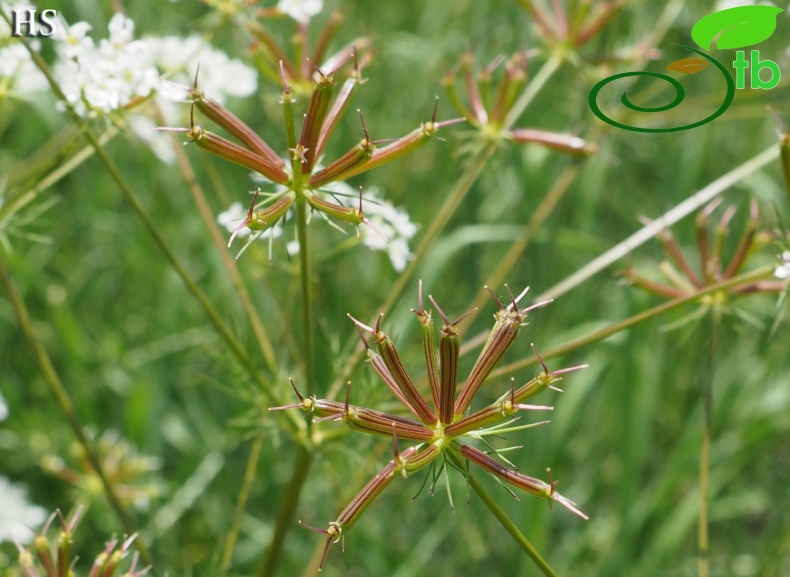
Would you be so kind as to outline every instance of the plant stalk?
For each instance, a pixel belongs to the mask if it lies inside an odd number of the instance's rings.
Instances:
[[[597,342],[626,329],[682,306],[696,301],[706,295],[722,290],[726,290],[740,284],[752,282],[773,277],[775,266],[768,265],[750,272],[704,288],[692,294],[666,302],[621,321],[615,323],[565,344],[540,353],[544,361],[560,356],[590,344]],[[501,367],[491,372],[489,379],[499,378],[533,365],[539,362],[537,356],[532,356]],[[462,354],[471,349],[473,345],[462,347]]]
[[[486,491],[474,477],[468,476],[468,482],[474,491],[516,542],[535,563],[541,571],[547,577],[557,577],[557,575],[531,543],[504,511]]]
[[[120,501],[112,483],[106,474],[93,443],[89,440],[71,398],[54,368],[48,354],[35,333],[29,313],[21,296],[8,271],[2,251],[0,251],[0,277],[25,339],[33,354],[35,361],[52,397],[65,418],[75,437],[83,449],[101,482],[110,505],[127,535],[131,535],[137,532],[132,520]],[[145,563],[151,566],[152,575],[158,574],[149,551],[140,538],[134,540],[136,547]]]
[[[300,444],[297,451],[293,474],[289,482],[285,493],[281,499],[281,505],[276,518],[272,540],[258,573],[260,577],[268,577],[273,576],[279,559],[286,534],[294,524],[294,517],[302,490],[312,463],[312,454],[307,448]]]
[[[242,485],[240,489],[231,525],[228,532],[223,549],[220,567],[222,575],[226,575],[230,566],[232,556],[236,543],[245,508],[255,476],[261,451],[263,444],[263,437],[259,435],[254,439],[249,455]]]
[[[709,520],[709,492],[710,451],[712,434],[712,421],[713,399],[712,389],[714,376],[717,344],[717,335],[720,325],[720,320],[717,310],[712,310],[710,317],[710,325],[708,355],[706,369],[702,381],[703,428],[700,452],[699,478],[700,496],[700,509],[698,523],[698,577],[709,577],[710,573]]]

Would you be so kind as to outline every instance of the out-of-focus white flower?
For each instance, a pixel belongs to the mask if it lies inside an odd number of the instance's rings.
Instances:
[[[220,213],[217,218],[217,223],[228,231],[232,233],[238,229],[239,225],[243,222],[247,215],[247,211],[240,202],[236,201],[226,210]],[[237,238],[243,238],[249,236],[252,231],[245,227],[236,233]]]
[[[35,535],[31,527],[35,527],[43,523],[47,516],[46,509],[29,503],[25,489],[13,484],[6,477],[0,477],[0,495],[2,495],[2,507],[0,507],[0,542],[8,541],[22,544],[30,542]]]
[[[775,272],[775,276],[780,279],[785,279],[790,278],[790,251],[786,251],[781,254],[781,260],[785,263],[776,268]]]
[[[379,197],[375,192],[370,192],[363,195],[363,212],[371,226],[360,226],[359,231],[363,244],[372,250],[378,250],[385,251],[389,257],[394,269],[399,272],[404,270],[408,262],[413,256],[409,249],[408,242],[417,232],[417,226],[411,222],[407,213]],[[336,199],[346,206],[358,206],[358,196],[350,186],[342,181],[328,184],[326,189],[337,194]]]
[[[11,36],[11,29],[4,19],[0,19],[0,62],[0,99],[7,96],[23,99],[28,98],[37,92],[46,90],[49,86],[44,76],[34,64],[28,51],[19,41]],[[10,4],[2,1],[1,6],[7,15],[12,10],[34,10],[34,5],[24,2]],[[29,40],[34,51],[40,51],[40,43],[35,39]]]
[[[16,2],[12,3],[4,2],[0,2],[0,6],[6,14],[10,16],[10,11],[31,10],[35,10],[34,6],[28,2]],[[0,38],[9,38],[11,35],[11,29],[4,19],[0,17]]]
[[[94,49],[94,43],[91,37],[87,36],[87,32],[91,30],[92,26],[86,22],[78,22],[73,25],[69,25],[62,17],[59,17],[57,25],[51,38],[61,43],[59,47],[60,54],[66,58],[76,58],[85,53]]]
[[[3,396],[0,391],[0,421],[6,420],[9,414],[8,407]]]
[[[277,5],[277,9],[286,14],[290,17],[302,23],[306,23],[314,16],[321,12],[323,8],[323,0],[280,0]]]
[[[243,97],[251,95],[257,88],[257,72],[238,60],[232,59],[206,42],[202,38],[195,36],[184,38],[170,36],[161,38],[153,37],[146,38],[147,44],[159,69],[167,80],[160,85],[160,93],[167,98],[175,100],[184,100],[193,82],[196,68],[200,64],[200,72],[198,80],[199,88],[209,96],[219,102],[223,102],[226,96],[234,96]]]
[[[152,151],[163,163],[171,165],[175,163],[177,158],[170,139],[167,135],[158,130],[157,123],[150,117],[139,115],[133,115],[128,118],[128,126],[144,144],[148,145]]]
[[[109,37],[108,41],[115,49],[121,49],[126,45],[132,42],[134,38],[134,22],[123,14],[119,12],[112,17],[108,25]]]
[[[81,116],[93,116],[109,113],[125,105],[134,97],[146,97],[158,86],[160,79],[146,42],[133,39],[134,22],[120,12],[112,17],[108,26],[109,38],[101,40],[97,46],[89,47],[89,42],[84,38],[80,38],[80,50],[74,50],[74,43],[68,38],[57,43],[60,59],[53,71],[67,99]],[[75,23],[68,28],[73,36],[75,29],[83,35],[87,32],[86,23]]]
[[[33,62],[27,49],[20,42],[16,42],[0,49],[0,96],[11,95],[21,99],[29,98],[34,93],[47,90],[49,86],[47,80]],[[34,47],[38,46],[37,42]]]

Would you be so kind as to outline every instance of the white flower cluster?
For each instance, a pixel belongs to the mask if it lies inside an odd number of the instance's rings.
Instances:
[[[2,496],[2,507],[0,507],[0,543],[5,541],[23,544],[32,541],[34,534],[32,527],[36,527],[42,524],[46,518],[47,514],[44,508],[29,503],[25,489],[13,484],[6,477],[0,477],[0,496]]]
[[[257,75],[255,71],[238,60],[231,59],[224,53],[215,48],[198,36],[183,38],[172,36],[158,38],[149,36],[145,40],[165,81],[159,86],[162,95],[171,99],[183,101],[187,98],[187,93],[193,81],[197,65],[200,64],[199,88],[209,96],[220,103],[224,101],[225,96],[245,97],[254,93],[257,88]]]
[[[151,52],[144,41],[134,39],[134,22],[120,12],[113,16],[108,25],[109,37],[96,44],[86,33],[92,28],[85,21],[70,25],[61,19],[52,38],[58,41],[59,60],[54,67],[54,73],[67,99],[81,116],[94,116],[109,113],[127,104],[135,97],[145,97],[155,90],[159,82],[159,74],[154,64]]]
[[[90,36],[91,26],[86,22],[67,23],[59,14],[51,40],[55,49],[57,60],[53,68],[54,75],[69,102],[81,116],[88,117],[104,115],[123,107],[136,97],[146,97],[155,93],[176,100],[185,100],[197,66],[201,64],[200,86],[209,96],[221,102],[225,96],[248,96],[257,89],[257,75],[255,70],[228,56],[197,36],[182,38],[174,36],[134,38],[134,21],[119,12],[109,22],[107,38],[96,41]],[[10,36],[11,32],[4,20],[0,20],[0,97],[7,93],[23,99],[49,87],[46,80],[33,63],[25,47]],[[19,3],[12,5],[3,4],[5,11],[34,9],[29,4]]]
[[[378,250],[385,251],[389,257],[393,267],[398,272],[402,272],[413,256],[409,248],[408,243],[417,231],[417,226],[411,221],[407,212],[394,206],[373,193],[368,193],[363,196],[363,211],[371,226],[360,226],[360,234],[363,244],[372,250]],[[344,183],[337,183],[336,187],[347,188],[351,194],[340,198],[348,205],[353,205],[358,202],[358,198],[354,198],[352,188]]]
[[[4,19],[0,19],[0,97],[11,96],[22,99],[29,98],[32,94],[46,90],[48,86],[47,80],[34,64],[28,51],[21,43],[12,39],[11,30]],[[34,9],[29,3],[18,3],[12,4],[0,3],[2,8],[7,15],[13,10],[23,10]],[[40,43],[32,39],[31,45],[37,52],[40,48]]]

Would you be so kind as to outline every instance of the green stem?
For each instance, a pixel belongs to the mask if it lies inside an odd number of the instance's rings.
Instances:
[[[529,221],[525,227],[525,232],[522,238],[512,243],[510,249],[499,261],[495,270],[489,277],[486,284],[491,287],[498,287],[505,279],[528,247],[532,239],[560,201],[577,175],[581,167],[581,163],[577,160],[564,169],[552,187],[532,213]],[[473,311],[467,318],[466,322],[469,327],[484,308],[485,302],[490,298],[486,291],[482,291],[469,308]]]
[[[779,146],[775,144],[709,184],[670,210],[583,267],[556,285],[535,298],[536,301],[557,297],[569,291],[605,268],[629,254],[642,244],[653,238],[662,230],[669,227],[706,204],[733,185],[775,160],[779,153]]]
[[[414,252],[414,258],[394,283],[381,309],[382,314],[390,310],[402,293],[405,287],[421,263],[427,251],[444,228],[484,168],[496,149],[496,144],[490,143],[478,151],[469,163],[468,167],[449,192]],[[349,355],[339,377],[331,386],[327,398],[333,398],[349,379],[351,373],[364,357],[365,349],[361,342],[354,337],[358,344],[353,355]]]
[[[319,394],[319,385],[315,379],[314,352],[314,343],[313,330],[314,324],[312,312],[312,296],[310,276],[309,240],[307,228],[307,221],[308,205],[304,195],[300,194],[297,199],[296,214],[297,235],[299,242],[300,272],[300,278],[303,315],[304,347],[302,353],[305,358],[305,374],[309,389]]]
[[[234,512],[233,520],[226,538],[221,559],[221,574],[226,575],[231,563],[231,559],[236,543],[245,508],[255,476],[261,451],[263,444],[263,437],[259,435],[253,442],[248,459],[243,481],[239,494]]]
[[[248,292],[239,272],[227,249],[226,243],[217,225],[215,217],[208,204],[205,193],[198,182],[194,171],[175,133],[171,133],[171,137],[176,154],[179,167],[189,188],[199,212],[207,228],[232,284],[250,322],[262,355],[271,373],[276,375],[277,367],[274,349],[261,321],[259,314],[253,305]],[[157,120],[161,123],[165,123],[160,111],[157,107]]]
[[[105,472],[96,450],[86,435],[83,426],[70,397],[53,366],[47,353],[34,331],[29,313],[12,279],[6,266],[3,253],[0,251],[0,278],[28,345],[32,351],[37,366],[52,396],[99,478],[111,507],[118,518],[125,532],[129,535],[134,534],[136,530],[131,518],[116,495],[115,489]],[[145,563],[151,566],[153,575],[157,575],[150,553],[140,538],[135,539],[135,545]]]
[[[278,404],[270,384],[257,369],[253,360],[244,349],[184,267],[178,260],[156,228],[138,198],[127,184],[118,170],[104,151],[100,143],[65,98],[59,86],[45,63],[37,53],[33,51],[26,40],[21,38],[36,64],[48,80],[56,97],[64,103],[73,120],[84,129],[84,134],[94,149],[99,160],[105,167],[112,178],[117,184],[137,215],[142,221],[155,242],[173,268],[182,279],[190,293],[198,300],[208,317],[224,341],[252,378],[257,381],[268,401]],[[275,538],[280,540],[273,543],[267,559],[272,559],[272,567],[278,556],[285,530],[275,534]],[[150,556],[138,539],[136,544],[141,548],[141,554],[149,564]],[[304,469],[304,476],[309,468],[310,461],[309,454]],[[292,512],[285,507],[280,514],[292,515]],[[291,484],[298,486],[296,497],[304,479],[300,482]],[[113,499],[110,489],[105,487],[109,498]],[[300,471],[297,470],[294,478],[298,481]],[[9,21],[4,12],[0,11],[7,22]],[[124,515],[119,509],[119,516]]]
[[[714,309],[711,314],[707,365],[702,381],[703,431],[700,453],[699,478],[700,494],[700,510],[698,522],[698,571],[699,577],[709,577],[710,571],[709,525],[709,486],[710,452],[712,433],[712,415],[713,403],[712,388],[714,376],[717,340],[717,334],[719,327],[719,316]]]
[[[445,227],[497,148],[496,143],[490,142],[478,150],[470,160],[464,172],[449,192],[415,250],[413,259],[393,285],[380,310],[386,314],[391,309],[422,262],[428,250]],[[509,128],[517,119],[557,70],[563,59],[554,54],[544,65],[538,73],[527,86],[507,116],[504,128]],[[340,374],[330,388],[328,398],[334,398],[347,381],[351,373],[364,357],[364,347],[359,341],[354,354],[350,355]]]
[[[257,369],[253,360],[247,353],[206,297],[170,248],[143,207],[142,203],[123,178],[120,172],[104,150],[100,142],[90,129],[85,120],[78,115],[71,104],[66,98],[48,67],[39,54],[32,49],[27,39],[20,36],[20,41],[24,44],[34,62],[47,79],[56,98],[62,102],[74,122],[83,128],[83,133],[93,148],[99,161],[103,164],[111,177],[119,187],[122,193],[144,225],[156,244],[170,264],[185,284],[188,290],[199,303],[221,337],[252,378],[258,382],[268,401],[277,403],[270,384]],[[0,10],[0,14],[10,26],[10,21],[4,11]]]
[[[526,537],[504,511],[486,491],[474,477],[469,476],[468,481],[471,487],[510,535],[514,540],[527,554],[535,563],[545,576],[549,577],[558,577],[552,569]]]
[[[304,359],[305,376],[309,390],[319,392],[314,361],[314,340],[310,270],[309,239],[307,227],[307,220],[309,207],[304,192],[302,174],[301,157],[295,153],[292,158],[293,181],[292,186],[297,195],[296,204],[296,226],[299,245],[300,279],[304,341],[301,353]],[[264,577],[273,575],[279,561],[286,535],[293,526],[294,516],[305,481],[312,463],[312,453],[303,445],[299,443],[296,462],[285,494],[282,498],[278,512],[271,542],[259,570],[259,576]],[[284,115],[289,148],[293,151],[296,145],[291,100],[284,95]]]
[[[553,53],[541,68],[537,75],[529,82],[520,96],[508,112],[505,118],[504,129],[507,130],[514,124],[551,77],[553,76],[563,61],[563,57],[557,53]]]
[[[696,301],[706,295],[719,291],[725,291],[735,286],[773,277],[775,267],[770,264],[753,271],[704,288],[692,294],[666,302],[653,308],[594,332],[565,344],[541,353],[542,358],[546,360],[557,357],[608,337],[638,324],[682,306]],[[501,377],[538,363],[536,355],[501,367],[490,374],[489,379]],[[476,345],[471,342],[462,348],[462,355]]]
[[[86,136],[94,146],[97,156],[118,186],[136,214],[142,221],[150,235],[167,260],[185,284],[187,289],[200,304],[209,319],[221,337],[234,355],[245,368],[250,376],[257,382],[268,401],[276,404],[278,400],[272,390],[271,383],[263,376],[250,356],[191,276],[187,271],[185,266],[180,262],[161,235],[137,196],[126,183],[115,165],[90,132],[86,130]]]
[[[286,534],[294,524],[294,517],[302,490],[312,463],[312,454],[305,446],[299,445],[294,470],[286,491],[281,500],[281,505],[275,523],[273,536],[268,550],[259,571],[259,577],[268,577],[274,575]]]

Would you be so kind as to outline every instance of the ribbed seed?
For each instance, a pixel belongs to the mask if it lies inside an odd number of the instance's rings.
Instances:
[[[302,174],[309,174],[317,157],[316,150],[319,137],[331,100],[334,83],[331,76],[324,76],[319,73],[319,79],[313,91],[305,118],[299,143],[303,147],[305,160],[302,164]]]
[[[376,340],[379,352],[384,362],[390,373],[398,385],[399,388],[422,422],[432,427],[437,421],[436,417],[419,394],[401,362],[396,349],[389,337],[379,331],[376,335]]]
[[[360,142],[345,154],[322,170],[314,174],[309,178],[308,182],[311,187],[316,188],[320,187],[330,182],[338,180],[345,179],[347,174],[353,170],[367,163],[370,159],[376,147],[367,138],[363,138]]]
[[[321,198],[316,194],[312,193],[306,193],[306,197],[309,204],[315,209],[330,215],[340,220],[354,224],[361,224],[365,221],[364,215],[358,208],[342,206],[325,200]]]
[[[437,366],[434,330],[434,324],[429,311],[422,309],[418,311],[414,311],[418,316],[421,327],[422,342],[426,364],[426,370],[434,404],[436,411],[440,413],[440,405],[441,407],[440,395],[439,374]]]
[[[273,182],[284,185],[288,180],[288,174],[281,168],[274,165],[262,156],[209,131],[204,130],[199,126],[193,126],[187,134],[191,137],[196,144],[203,149],[261,174]]]
[[[262,210],[253,211],[245,226],[252,230],[263,230],[271,226],[285,214],[295,200],[295,193],[291,190],[288,194],[284,195]]]
[[[221,126],[254,152],[266,159],[275,166],[284,169],[284,162],[265,141],[258,136],[250,127],[217,101],[207,97],[200,92],[195,95],[197,108],[207,117]]]
[[[380,355],[369,349],[368,348],[369,360],[374,370],[382,381],[383,381],[401,403],[413,414],[419,418],[419,414],[417,412],[403,394]]]
[[[440,355],[440,401],[439,405],[440,419],[443,424],[451,423],[453,419],[455,394],[456,388],[460,346],[460,337],[455,327],[445,325],[442,330],[439,347]]]
[[[463,416],[480,387],[493,369],[499,362],[510,347],[514,343],[524,317],[516,311],[510,311],[503,309],[496,314],[497,320],[482,350],[471,371],[469,376],[456,401],[454,409],[456,417]]]

